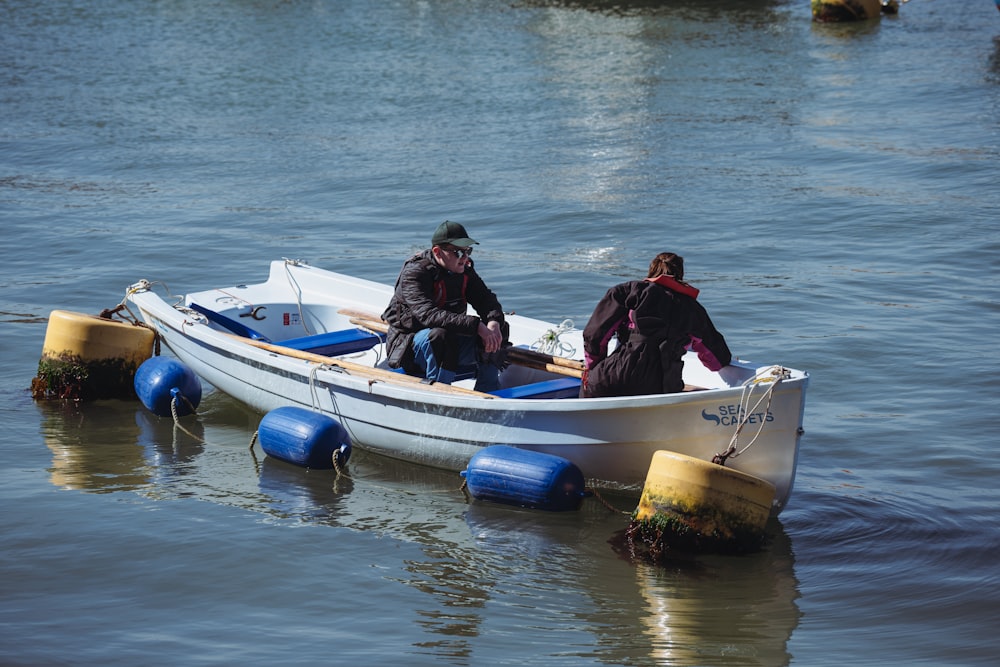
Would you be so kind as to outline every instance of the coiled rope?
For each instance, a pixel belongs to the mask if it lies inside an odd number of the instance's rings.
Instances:
[[[548,330],[538,339],[529,346],[531,350],[537,352],[557,356],[572,357],[576,351],[575,347],[559,339],[561,335],[575,330],[574,322],[570,319],[565,319],[557,328]]]

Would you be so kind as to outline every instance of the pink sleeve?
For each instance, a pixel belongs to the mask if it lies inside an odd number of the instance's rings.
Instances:
[[[699,359],[706,368],[711,371],[718,371],[724,366],[711,351],[703,343],[701,339],[691,335],[691,342],[687,347],[697,353]]]

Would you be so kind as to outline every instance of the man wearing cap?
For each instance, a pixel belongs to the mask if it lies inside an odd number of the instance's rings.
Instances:
[[[409,374],[423,377],[433,382],[452,383],[459,369],[476,367],[476,391],[491,391],[499,388],[500,353],[504,344],[505,319],[500,302],[476,272],[471,258],[472,246],[479,243],[470,238],[461,224],[445,220],[435,231],[430,248],[407,259],[396,282],[394,294],[381,318],[389,324],[386,343],[389,367],[404,369]],[[468,314],[470,305],[477,315]]]

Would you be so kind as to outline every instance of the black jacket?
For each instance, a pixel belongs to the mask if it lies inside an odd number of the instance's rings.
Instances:
[[[476,272],[471,261],[462,274],[450,272],[437,264],[430,249],[410,258],[404,263],[396,283],[394,294],[381,318],[389,324],[386,341],[388,364],[395,368],[402,367],[413,373],[411,344],[415,334],[422,329],[439,328],[461,335],[476,336],[480,322],[498,321],[504,323],[502,308],[496,296],[486,285]],[[470,304],[478,316],[466,314]]]
[[[696,300],[698,292],[695,288],[663,276],[655,281],[646,280],[625,282],[611,288],[597,305],[584,330],[584,350],[588,368],[583,395],[590,397],[670,393],[684,390],[682,356],[690,345],[697,352],[703,363],[713,371],[731,363],[732,356],[723,336],[715,328],[706,310]],[[618,346],[611,355],[607,355],[608,343],[612,335],[618,335]]]

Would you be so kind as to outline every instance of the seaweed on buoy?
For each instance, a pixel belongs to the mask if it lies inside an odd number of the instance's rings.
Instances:
[[[152,355],[155,333],[147,327],[103,317],[56,310],[51,313],[36,377],[31,382],[32,397],[37,400],[48,399],[90,400],[116,398],[134,398],[133,382],[136,371],[142,363]]]
[[[78,355],[66,354],[53,357],[44,357],[39,361],[37,375],[31,381],[31,394],[35,400],[67,399],[72,400],[95,400],[121,398],[134,398],[132,379],[137,369],[134,363],[123,359],[111,359],[85,360]]]
[[[765,544],[765,534],[756,528],[736,527],[727,527],[712,520],[706,522],[703,517],[687,516],[677,513],[660,513],[648,518],[640,519],[634,514],[625,532],[625,542],[633,559],[644,560],[654,563],[663,563],[674,559],[680,554],[713,554],[736,555],[752,553],[760,550]]]
[[[813,20],[819,22],[844,22],[863,21],[877,18],[882,14],[898,14],[899,0],[811,0],[811,8]]]

